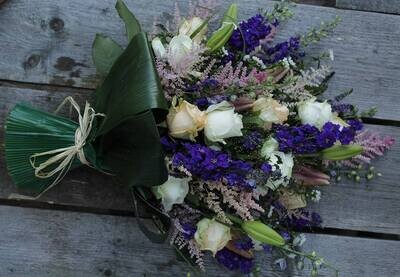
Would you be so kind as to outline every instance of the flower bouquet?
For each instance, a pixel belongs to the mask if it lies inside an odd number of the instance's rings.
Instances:
[[[329,65],[334,58],[332,51],[310,60],[306,55],[307,46],[325,37],[339,23],[338,19],[320,26],[303,35],[297,35],[276,43],[275,37],[281,24],[293,15],[286,3],[279,3],[271,10],[265,10],[242,22],[238,22],[238,9],[234,3],[229,7],[213,32],[208,30],[214,18],[213,7],[192,6],[186,19],[175,16],[174,23],[155,24],[156,30],[149,38],[142,30],[139,23],[122,1],[117,0],[116,9],[126,25],[128,46],[124,49],[108,37],[97,35],[93,45],[93,59],[102,82],[96,91],[96,101],[93,107],[87,102],[83,112],[71,97],[65,100],[78,112],[78,121],[43,112],[21,103],[11,111],[6,124],[6,159],[9,172],[17,186],[42,193],[57,184],[70,169],[86,164],[115,177],[130,188],[139,226],[153,242],[163,242],[168,239],[179,257],[201,270],[207,270],[202,257],[209,251],[217,262],[231,270],[246,274],[258,272],[256,256],[262,251],[276,256],[275,263],[284,269],[287,260],[293,260],[300,269],[307,259],[311,265],[311,274],[315,276],[319,268],[325,266],[337,270],[314,252],[304,253],[299,249],[305,240],[302,230],[320,226],[322,220],[318,214],[307,209],[309,203],[319,201],[322,195],[318,188],[339,180],[342,174],[359,182],[363,173],[367,181],[379,175],[369,164],[372,159],[381,155],[394,143],[393,139],[366,132],[360,119],[367,114],[371,116],[374,110],[359,112],[355,106],[342,102],[351,90],[330,99],[323,97],[333,73]],[[150,230],[139,217],[139,205],[145,205],[152,214],[157,230]]]

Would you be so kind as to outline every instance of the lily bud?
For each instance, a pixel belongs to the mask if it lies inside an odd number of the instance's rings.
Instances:
[[[320,152],[321,158],[324,160],[330,160],[335,161],[348,159],[358,155],[362,153],[363,151],[363,147],[359,145],[353,144],[351,145],[335,145],[329,148],[325,149]]]
[[[214,52],[220,49],[224,46],[231,36],[235,28],[235,25],[237,21],[237,6],[236,4],[232,4],[227,11],[222,21],[222,26],[216,31],[215,31],[207,42],[206,46],[209,48],[210,52]]]
[[[244,231],[253,239],[258,241],[262,243],[266,243],[272,246],[277,246],[277,247],[285,245],[285,241],[281,235],[271,228],[260,221],[246,221],[241,226]]]
[[[330,176],[319,171],[313,168],[305,166],[299,166],[295,168],[293,176],[297,182],[302,184],[311,186],[316,185],[329,185],[330,181]]]

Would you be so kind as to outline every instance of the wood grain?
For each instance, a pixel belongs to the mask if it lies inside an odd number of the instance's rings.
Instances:
[[[395,14],[400,14],[400,4],[398,0],[336,0],[336,7],[348,9],[361,10],[379,12]]]
[[[359,184],[345,180],[339,184],[335,184],[323,189],[323,198],[319,204],[314,209],[322,214],[325,227],[337,228],[394,234],[400,234],[400,191],[400,186],[394,181],[400,179],[400,172],[396,169],[400,161],[400,144],[396,143],[393,149],[375,163],[375,167],[384,174],[368,184]],[[127,188],[122,185],[115,184],[110,177],[98,173],[86,167],[73,171],[56,187],[43,196],[39,201],[90,209],[98,209],[103,212],[112,211],[125,213],[131,211],[131,205]],[[89,93],[84,95],[72,90],[65,92],[61,89],[54,91],[49,91],[15,88],[2,86],[0,90],[0,128],[3,129],[4,122],[8,112],[14,104],[20,101],[26,101],[35,106],[51,111],[68,95],[72,95],[81,103],[91,97]],[[3,156],[0,150],[0,199],[5,199],[12,193],[16,192],[15,186],[7,175]],[[400,127],[383,127],[368,125],[373,130],[400,139]],[[0,143],[4,132],[0,131]]]
[[[124,28],[114,9],[115,0],[97,1],[93,0],[81,1],[77,0],[65,1],[42,0],[44,1],[14,0],[0,11],[0,79],[90,88],[94,88],[97,82],[91,58],[91,46],[95,33],[99,32],[114,37],[120,44],[125,44]],[[398,47],[400,40],[400,20],[397,16],[336,9],[307,5],[299,5],[295,8],[296,14],[294,20],[283,26],[279,39],[303,32],[323,21],[332,20],[337,14],[342,18],[342,22],[333,35],[316,46],[309,49],[308,54],[315,55],[325,49],[333,49],[335,56],[334,68],[337,73],[331,83],[330,94],[335,95],[353,86],[355,94],[349,97],[349,101],[359,105],[363,110],[376,105],[379,109],[378,118],[400,120],[400,110],[393,107],[392,103],[396,102],[400,85],[400,58]],[[173,1],[138,1],[126,0],[128,5],[140,20],[146,30],[150,30],[155,16],[167,17],[165,13],[173,13]],[[271,7],[273,2],[265,0],[246,0],[239,3],[240,17],[245,18],[255,13],[261,7]],[[218,10],[222,12],[231,0],[220,0]],[[181,0],[179,4],[184,13],[189,2]],[[157,8],[149,9],[149,5]]]
[[[0,206],[0,256],[2,260],[0,271],[0,276],[154,276],[185,276],[190,269],[183,263],[177,261],[170,245],[160,245],[150,243],[139,230],[134,219],[129,217],[98,215],[60,211],[41,210],[37,209]],[[340,276],[377,276],[384,277],[395,276],[400,270],[400,266],[397,262],[400,258],[400,241],[393,241],[309,234],[307,244],[307,251],[314,250],[340,269]],[[275,266],[271,265],[271,257],[261,256],[259,262],[262,269],[262,276],[310,276],[308,267],[302,272],[294,270],[282,272],[278,271]],[[228,276],[232,275],[207,258],[207,276]],[[322,270],[320,276],[333,276],[331,271]]]

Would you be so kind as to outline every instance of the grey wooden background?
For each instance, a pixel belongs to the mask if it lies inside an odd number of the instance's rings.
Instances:
[[[1,147],[0,155],[0,276],[156,276],[185,275],[189,269],[182,263],[177,261],[169,246],[152,244],[140,233],[132,215],[127,189],[114,183],[108,178],[86,168],[71,172],[62,183],[37,202],[9,200],[8,196],[16,191],[6,172]],[[114,0],[68,0],[8,0],[0,5],[0,144],[3,140],[3,125],[8,112],[17,102],[24,101],[47,110],[53,110],[66,96],[71,95],[80,102],[91,98],[91,93],[97,82],[91,58],[91,45],[96,31],[109,35],[124,44],[124,28],[114,9]],[[340,15],[342,22],[334,34],[308,51],[315,54],[324,49],[333,49],[335,56],[334,66],[336,73],[329,90],[331,95],[352,87],[356,91],[348,100],[364,109],[375,106],[380,109],[375,119],[366,119],[371,129],[400,138],[400,111],[399,107],[400,71],[400,21],[398,1],[302,0],[310,5],[298,5],[295,9],[297,17],[282,28],[281,37],[305,31],[312,26]],[[368,184],[357,184],[347,181],[324,188],[322,201],[313,208],[323,216],[325,229],[307,235],[306,248],[315,250],[341,269],[341,276],[400,276],[400,216],[400,188],[399,181],[400,147],[398,142],[389,154],[377,161],[376,166],[384,175]],[[154,17],[164,12],[172,13],[174,1],[125,0],[149,31]],[[271,7],[273,2],[266,0],[244,0],[239,2],[241,19],[253,14],[261,7]],[[302,272],[294,270],[281,272],[270,264],[270,257],[263,257],[264,276],[309,276],[309,268]],[[219,276],[227,273],[215,264],[208,263],[208,276]],[[221,10],[231,1],[219,0]],[[180,0],[179,5],[184,11],[188,2]],[[330,271],[322,271],[321,276],[332,276]]]

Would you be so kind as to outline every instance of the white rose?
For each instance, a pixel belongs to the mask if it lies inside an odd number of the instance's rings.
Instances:
[[[204,20],[198,17],[194,17],[189,20],[184,20],[179,29],[179,34],[182,34],[190,37],[204,22]],[[196,35],[193,39],[194,42],[198,44],[203,40],[207,31],[207,27],[205,25]]]
[[[259,118],[265,122],[265,128],[269,129],[272,125],[272,123],[279,124],[283,123],[288,119],[289,111],[287,107],[281,104],[277,101],[271,98],[261,97],[254,102],[253,107],[253,111],[260,112]]]
[[[197,106],[191,104],[186,101],[183,101],[177,106],[172,105],[167,116],[167,122],[169,133],[172,137],[184,139],[189,139],[194,141],[197,136],[199,131],[203,129],[206,120],[206,116],[205,112],[200,111]]]
[[[208,250],[212,252],[214,256],[220,250],[225,247],[227,243],[232,239],[229,226],[227,226],[218,222],[214,219],[204,218],[197,223],[197,230],[194,236],[196,241],[199,246],[200,250]]]
[[[323,125],[331,120],[333,116],[331,107],[329,103],[325,102],[315,102],[315,98],[310,100],[303,102],[298,105],[298,114],[303,124],[309,124],[317,127],[321,129]]]
[[[207,115],[207,120],[205,126],[205,135],[210,141],[215,142],[220,142],[225,143],[224,139],[231,137],[241,136],[243,135],[241,131],[243,127],[242,116],[237,113],[235,113],[234,108],[226,101],[221,102],[221,103],[209,106],[206,111]]]
[[[160,59],[163,59],[166,55],[166,50],[160,39],[157,37],[152,40],[152,47],[156,57]]]
[[[193,47],[193,42],[189,36],[183,34],[179,34],[171,39],[171,40],[168,47],[168,62],[169,62],[171,66],[175,67],[177,65],[182,64],[190,53]]]
[[[273,138],[271,137],[270,139],[265,142],[264,143],[261,150],[261,156],[265,159],[269,159],[274,152],[278,150],[279,143]]]
[[[272,171],[276,171],[278,168],[280,172],[280,176],[281,177],[276,180],[272,179],[274,178],[269,178],[267,182],[266,186],[273,190],[277,189],[280,186],[287,186],[292,175],[292,171],[294,164],[294,160],[292,154],[288,153],[288,154],[278,151],[274,151],[276,152],[273,152],[269,160],[269,162],[272,166]]]
[[[179,204],[183,203],[185,198],[188,193],[189,189],[189,179],[185,178],[186,179],[176,178],[172,176],[169,176],[167,181],[163,184],[154,188],[153,191],[157,198],[162,200],[162,204],[166,213],[172,209],[173,204]]]

